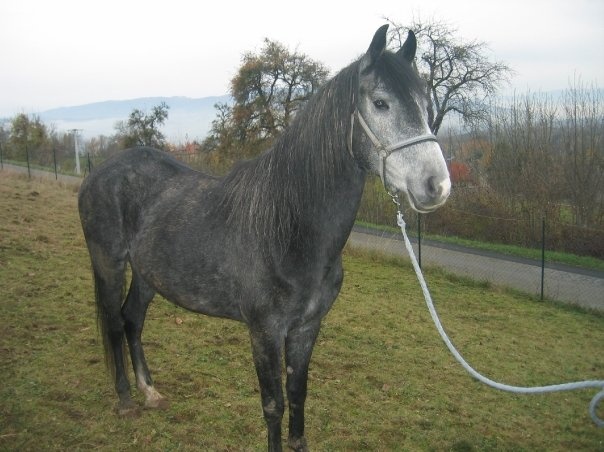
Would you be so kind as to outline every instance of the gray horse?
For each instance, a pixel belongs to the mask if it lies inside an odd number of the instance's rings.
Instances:
[[[94,170],[83,183],[79,195],[80,218],[92,263],[98,312],[107,358],[115,377],[119,414],[128,414],[139,409],[131,399],[123,348],[126,337],[139,389],[144,393],[147,407],[165,407],[167,403],[154,386],[144,357],[141,335],[147,308],[156,292],[182,308],[203,314],[238,320],[248,325],[268,436],[269,451],[281,450],[281,421],[285,410],[281,377],[283,349],[287,374],[286,389],[289,406],[289,446],[296,450],[307,450],[304,434],[304,411],[309,363],[322,320],[339,294],[343,278],[341,253],[352,228],[368,172],[380,174],[388,193],[405,193],[412,208],[426,213],[445,203],[451,187],[441,149],[427,126],[425,88],[412,65],[417,43],[412,32],[397,54],[385,50],[387,25],[376,31],[367,53],[333,77],[312,97],[273,146],[257,158],[239,164],[226,176],[218,179],[193,170],[164,153],[144,147],[123,151]],[[132,277],[126,298],[124,294],[126,265],[130,265]]]

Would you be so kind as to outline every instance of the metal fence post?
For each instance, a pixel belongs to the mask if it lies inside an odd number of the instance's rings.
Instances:
[[[418,263],[421,270],[422,265],[421,244],[421,214],[418,212],[417,216],[418,220],[417,224],[418,228]]]
[[[56,148],[53,147],[53,159],[54,165],[55,179],[58,180],[57,166],[56,153]]]
[[[545,299],[544,298],[544,282],[545,260],[545,232],[546,222],[545,215],[542,219],[541,249],[541,300]]]
[[[26,157],[28,172],[28,178],[31,179],[30,161],[29,157],[29,153],[27,143],[25,147],[26,153]]]

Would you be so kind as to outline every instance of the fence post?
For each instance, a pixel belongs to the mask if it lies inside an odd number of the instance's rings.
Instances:
[[[58,180],[57,166],[56,153],[56,149],[57,148],[53,147],[53,159],[54,165],[55,179]]]
[[[543,216],[542,219],[542,232],[541,243],[542,247],[541,252],[541,300],[545,299],[544,298],[544,282],[545,260],[545,231],[546,223],[545,216]]]
[[[31,179],[30,161],[29,157],[29,153],[27,143],[25,147],[26,153],[26,157],[28,172],[28,178]]]
[[[420,268],[420,270],[422,265],[421,252],[421,214],[418,212],[417,216],[418,220],[417,224],[418,228],[418,263]]]
[[[3,169],[3,162],[2,145],[0,142],[0,169],[4,170]]]
[[[90,155],[90,152],[87,152],[88,164],[88,174],[92,173],[91,172],[92,167]]]

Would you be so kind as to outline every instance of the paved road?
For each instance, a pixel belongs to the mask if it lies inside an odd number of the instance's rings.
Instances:
[[[442,267],[451,273],[470,277],[476,280],[485,280],[497,285],[509,287],[533,294],[540,295],[541,281],[541,269],[540,262],[518,258],[513,258],[496,253],[483,252],[458,246],[453,246],[430,241],[422,241],[421,254],[422,265],[434,265]],[[604,272],[580,269],[562,265],[546,263],[544,278],[544,293],[547,298],[597,310],[604,311]],[[377,232],[367,228],[355,227],[349,239],[349,245],[356,248],[376,250],[389,255],[407,256],[401,234]],[[416,257],[418,253],[417,244],[413,239]]]
[[[540,295],[541,269],[539,262],[526,259],[514,258],[502,254],[478,251],[473,249],[430,241],[422,241],[421,257],[423,265],[434,265],[442,267],[452,273],[470,277],[477,280],[485,280],[497,285],[511,287],[532,294]],[[548,298],[597,310],[604,311],[604,272],[579,269],[558,264],[546,264],[544,292]],[[389,255],[406,256],[406,252],[401,235],[376,231],[368,228],[356,227],[349,238],[349,244],[354,247],[379,251]],[[69,183],[80,183],[81,177],[58,175],[58,180]],[[33,176],[55,179],[54,173],[31,169]],[[5,170],[27,173],[27,168],[4,164]],[[417,256],[417,245],[413,245]]]

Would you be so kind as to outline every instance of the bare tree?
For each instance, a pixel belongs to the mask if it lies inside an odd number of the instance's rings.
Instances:
[[[546,212],[549,202],[560,198],[561,192],[560,184],[561,172],[557,142],[556,131],[558,107],[549,96],[528,94],[520,97],[514,97],[511,101],[492,105],[487,130],[490,149],[486,158],[489,162],[486,172],[489,186],[499,194],[512,212],[517,212],[532,221],[537,221]]]
[[[563,106],[563,114],[561,123],[564,166],[566,195],[574,208],[574,219],[576,224],[584,226],[601,224],[604,213],[604,149],[604,100],[602,91],[596,87],[588,87],[579,80],[575,79],[571,86],[565,91]]]
[[[415,19],[409,24],[401,25],[387,18],[392,25],[389,32],[390,46],[400,48],[406,38],[407,30],[412,30],[416,35],[418,42],[418,59],[416,63],[419,71],[427,82],[426,95],[430,100],[428,109],[429,121],[433,133],[437,134],[446,115],[452,112],[458,113],[466,123],[471,123],[483,120],[488,110],[488,99],[494,95],[502,83],[509,81],[512,71],[504,62],[489,60],[487,44],[478,40],[464,41],[458,37],[457,30],[450,25],[433,19],[426,21]]]

